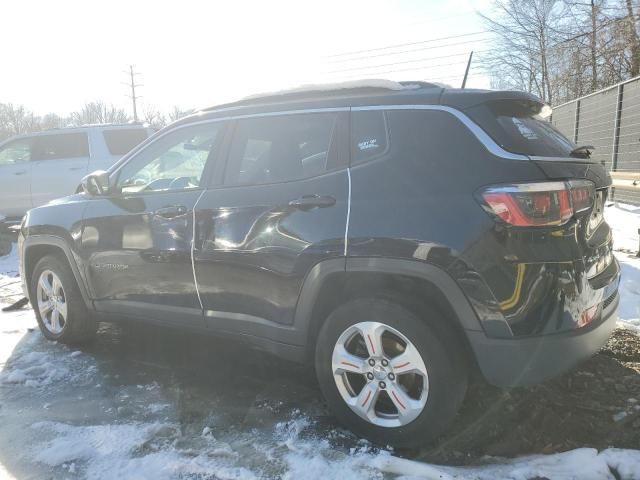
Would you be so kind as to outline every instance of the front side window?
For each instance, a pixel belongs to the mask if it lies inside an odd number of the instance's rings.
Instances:
[[[0,165],[10,165],[24,162],[28,162],[31,158],[31,141],[28,139],[20,139],[9,143],[0,148]]]
[[[125,193],[155,191],[179,190],[199,188],[206,163],[218,144],[223,127],[222,123],[209,123],[202,125],[180,128],[160,138],[143,149],[120,169],[116,185],[118,189]]]
[[[31,160],[49,160],[88,157],[89,153],[88,137],[86,132],[79,132],[77,133],[69,133],[45,135],[34,137],[31,158]]]
[[[334,154],[330,148],[336,125],[337,116],[333,113],[319,113],[317,114],[298,114],[279,117],[269,117],[239,120],[234,133],[225,179],[226,185],[241,185],[274,183],[312,177],[326,172],[336,162],[331,158]]]

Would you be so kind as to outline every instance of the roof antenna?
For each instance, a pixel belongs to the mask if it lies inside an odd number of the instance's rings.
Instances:
[[[473,55],[473,51],[471,51],[469,57],[466,68],[464,76],[462,83],[461,89],[463,89],[465,88],[468,75],[472,59]]]

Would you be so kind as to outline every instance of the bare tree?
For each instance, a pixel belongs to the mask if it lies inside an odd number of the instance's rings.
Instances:
[[[40,123],[38,117],[21,105],[14,105],[10,103],[8,104],[0,104],[0,134],[6,138],[11,136],[24,134],[40,130]]]
[[[91,124],[120,123],[126,123],[128,120],[128,116],[124,110],[113,105],[108,105],[101,101],[96,101],[85,104],[79,111],[72,113],[70,118],[72,125],[77,126]]]
[[[54,113],[48,113],[43,116],[40,120],[40,129],[45,130],[59,128],[63,128],[70,122],[66,119]]]
[[[640,71],[640,37],[638,33],[638,27],[637,29],[639,18],[634,12],[632,0],[625,0],[625,5],[627,14],[625,19],[631,57],[630,73],[631,77],[639,76]]]
[[[143,122],[147,124],[156,129],[160,129],[167,125],[167,121],[165,115],[152,105],[145,105],[143,112]]]
[[[495,34],[494,47],[484,58],[485,67],[492,78],[492,86],[500,88],[514,88],[534,93],[547,102],[560,102],[574,98],[640,74],[640,42],[638,5],[632,0],[495,0],[496,16],[483,16],[488,29]]]
[[[494,52],[486,57],[486,62],[502,83],[535,93],[548,103],[553,101],[551,52],[554,44],[559,40],[559,31],[564,5],[558,0],[495,0],[497,17],[482,16],[489,30],[495,34],[497,47]]]
[[[179,106],[174,106],[170,112],[168,114],[169,121],[172,122],[179,120],[179,119],[191,114],[193,111],[192,109],[188,110],[184,110],[178,107]]]

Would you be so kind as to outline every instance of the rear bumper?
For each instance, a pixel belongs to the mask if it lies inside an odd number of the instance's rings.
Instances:
[[[580,329],[569,332],[525,338],[505,339],[488,338],[482,331],[470,331],[466,332],[479,367],[482,374],[489,383],[501,387],[521,386],[539,383],[563,373],[594,354],[606,343],[616,324],[619,295],[617,291],[613,300],[603,309],[599,321]]]

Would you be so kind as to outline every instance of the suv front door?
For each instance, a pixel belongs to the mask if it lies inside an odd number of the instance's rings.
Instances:
[[[0,215],[8,218],[21,217],[32,207],[31,200],[31,138],[21,138],[6,143],[0,147]]]
[[[186,321],[196,325],[202,325],[202,310],[197,296],[191,258],[193,223],[193,208],[202,192],[202,185],[210,167],[215,161],[225,126],[221,123],[206,123],[179,127],[158,138],[136,154],[112,174],[115,192],[105,197],[95,197],[88,200],[84,217],[81,240],[81,250],[85,261],[88,283],[97,310],[112,313],[143,317],[167,323],[181,323]]]
[[[221,331],[268,335],[269,329],[258,330],[265,326],[283,327],[292,324],[296,304],[305,278],[315,264],[325,259],[344,257],[348,198],[347,111],[317,113],[301,113],[240,119],[235,122],[226,168],[218,183],[204,193],[196,208],[196,236],[194,244],[194,260],[198,288],[205,312],[205,321],[209,327]]]

